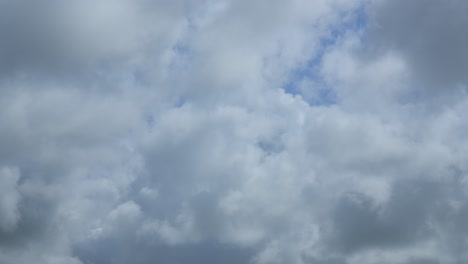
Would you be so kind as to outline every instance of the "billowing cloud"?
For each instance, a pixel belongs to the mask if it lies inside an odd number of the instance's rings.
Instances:
[[[315,263],[359,264],[364,263],[412,264],[425,263],[467,263],[468,203],[466,174],[468,153],[467,122],[463,116],[468,110],[465,39],[468,22],[464,15],[467,5],[462,1],[337,0],[251,1],[214,0],[204,1],[60,1],[0,0],[0,213],[0,263],[11,264],[228,263],[236,264]]]

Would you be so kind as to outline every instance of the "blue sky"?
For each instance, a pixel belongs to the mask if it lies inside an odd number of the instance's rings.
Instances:
[[[348,18],[340,21],[335,24],[330,25],[328,31],[320,41],[320,46],[316,54],[304,64],[292,70],[288,79],[284,86],[286,92],[296,95],[302,95],[299,86],[302,81],[309,80],[316,86],[311,89],[318,89],[319,97],[308,103],[314,105],[331,105],[337,103],[336,95],[332,87],[327,86],[320,73],[320,68],[323,60],[323,56],[348,34],[355,34],[360,36],[360,38],[364,38],[365,30],[367,23],[366,4],[362,4],[353,10],[344,12],[339,16]]]

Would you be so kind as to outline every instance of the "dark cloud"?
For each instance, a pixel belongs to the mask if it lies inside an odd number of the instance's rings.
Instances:
[[[177,246],[157,245],[150,245],[139,243],[131,244],[133,242],[114,239],[109,241],[98,241],[83,245],[77,246],[76,253],[81,256],[83,262],[98,263],[116,263],[116,264],[132,262],[139,264],[151,263],[156,261],[163,264],[186,263],[188,262],[200,264],[205,263],[221,263],[235,264],[248,263],[254,254],[254,249],[250,248],[245,248],[224,244],[217,242],[204,242]]]
[[[439,184],[421,181],[403,181],[392,187],[392,193],[388,202],[383,205],[375,205],[372,198],[366,197],[361,194],[349,194],[339,200],[336,206],[333,221],[332,232],[336,235],[333,239],[343,250],[351,252],[374,247],[380,248],[403,247],[421,240],[427,239],[431,233],[429,223],[431,214],[434,210],[434,202],[441,198],[438,190]]]
[[[468,20],[465,15],[468,10],[468,4],[462,0],[438,1],[380,1],[374,4],[370,10],[369,36],[371,47],[378,51],[393,50],[402,54],[411,66],[410,70],[415,74],[416,81],[421,86],[431,90],[439,95],[458,88],[467,84],[466,71],[468,64],[468,56],[464,49],[468,43]]]

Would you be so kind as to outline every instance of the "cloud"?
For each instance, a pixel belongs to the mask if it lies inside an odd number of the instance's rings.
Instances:
[[[465,113],[468,109],[466,92],[464,34],[467,24],[463,15],[466,6],[461,0],[440,2],[372,0],[214,1],[72,1],[66,4],[53,0],[37,2],[0,0],[0,67],[0,263],[80,264],[123,263],[282,263],[402,263],[466,263],[468,205],[466,173],[467,146]]]
[[[2,217],[0,223],[0,227],[3,232],[11,231],[15,229],[20,217],[18,210],[18,204],[21,197],[18,188],[17,184],[19,179],[19,175],[18,170],[6,167],[1,170],[2,179],[1,204],[0,209]]]
[[[466,86],[466,78],[463,71],[468,62],[464,49],[467,41],[465,37],[468,23],[464,14],[468,6],[464,1],[450,1],[442,3],[438,1],[414,1],[410,3],[403,1],[378,1],[371,10],[372,23],[369,30],[370,46],[377,51],[390,50],[400,53],[407,59],[416,80],[423,90],[427,90],[440,96],[449,93],[454,93]],[[394,19],[397,14],[399,19]]]

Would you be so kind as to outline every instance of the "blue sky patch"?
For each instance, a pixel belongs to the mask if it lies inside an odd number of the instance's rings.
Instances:
[[[366,6],[363,4],[353,11],[341,14],[344,18],[341,23],[331,28],[329,32],[320,42],[321,45],[317,53],[305,63],[296,68],[291,71],[288,79],[284,85],[284,89],[288,93],[296,95],[305,95],[300,86],[304,80],[309,80],[317,86],[310,88],[319,90],[313,94],[318,95],[318,97],[313,99],[303,96],[310,105],[327,105],[336,104],[337,97],[331,86],[329,88],[319,72],[323,58],[327,51],[328,50],[337,44],[337,43],[343,36],[349,32],[358,32],[363,30],[366,26],[368,22],[368,19],[366,11]]]

